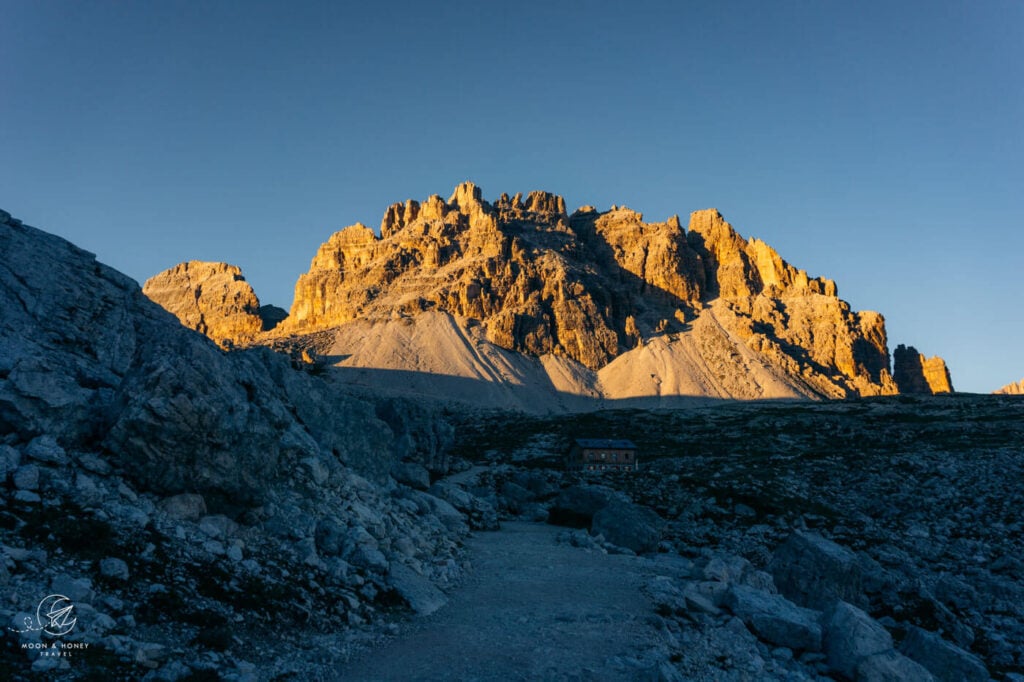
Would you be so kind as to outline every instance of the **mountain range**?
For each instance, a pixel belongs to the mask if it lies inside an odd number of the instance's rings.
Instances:
[[[743,238],[714,208],[692,212],[686,227],[676,215],[663,222],[645,222],[643,214],[620,205],[603,212],[586,205],[569,214],[562,197],[543,191],[486,201],[478,187],[466,181],[446,200],[435,194],[423,202],[410,200],[387,207],[378,232],[358,223],[332,234],[313,257],[309,271],[298,277],[290,313],[262,305],[238,268],[222,263],[184,262],[147,280],[143,292],[191,327],[226,345],[269,345],[315,364],[336,367],[348,383],[383,392],[444,397],[488,407],[511,407],[534,411],[564,411],[614,405],[661,406],[694,399],[831,398],[953,391],[945,362],[899,347],[892,367],[883,315],[854,309],[839,297],[836,283],[791,266],[767,242]]]

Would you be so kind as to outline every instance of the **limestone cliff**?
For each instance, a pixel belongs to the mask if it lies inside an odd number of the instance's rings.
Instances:
[[[913,347],[901,344],[894,350],[894,377],[898,385],[900,393],[911,394],[929,394],[952,393],[953,389],[950,374],[943,359],[939,357],[927,358]]]
[[[148,279],[143,286],[143,294],[176,316],[182,324],[205,334],[217,342],[249,342],[265,328],[259,301],[251,286],[245,279],[237,266],[213,262],[190,261],[179,264]]]

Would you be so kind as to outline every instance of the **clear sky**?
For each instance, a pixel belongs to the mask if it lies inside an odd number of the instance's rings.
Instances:
[[[744,236],[762,237],[794,265],[834,279],[853,308],[880,310],[887,318],[890,348],[901,342],[946,358],[958,390],[985,392],[1024,377],[1022,282],[1024,272],[1024,3],[1017,0],[910,1],[586,2],[60,2],[0,0],[0,206],[28,223],[66,237],[139,281],[184,259],[219,260],[240,265],[263,302],[289,307],[295,280],[330,233],[358,221],[377,227],[387,204],[437,193],[447,196],[462,179],[477,182],[490,200],[501,193],[544,189],[563,194],[569,206],[626,204],[655,220],[714,205]]]

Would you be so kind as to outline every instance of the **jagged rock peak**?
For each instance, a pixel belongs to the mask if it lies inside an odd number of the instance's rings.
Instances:
[[[188,261],[179,264],[148,279],[143,286],[143,294],[176,316],[182,324],[208,336],[219,343],[250,340],[263,330],[264,322],[260,313],[260,303],[252,287],[245,279],[239,267],[221,262]]]
[[[996,394],[1011,395],[1024,395],[1024,379],[1017,382],[1008,384],[993,392]]]
[[[914,347],[901,344],[894,350],[894,378],[899,388],[900,393],[909,394],[931,394],[950,393],[954,391],[948,369],[943,359],[937,356],[928,359]]]
[[[412,199],[408,199],[404,204],[400,202],[394,204],[387,209],[381,223],[380,233],[382,238],[386,238],[402,229],[416,220],[420,211],[420,203]]]
[[[452,208],[459,208],[466,212],[482,205],[482,190],[470,181],[466,181],[456,187],[447,202]]]
[[[744,240],[714,207],[693,212],[690,217],[688,238],[692,247],[703,256],[708,280],[717,284],[717,293],[724,298],[750,297],[766,289],[768,294],[786,292],[790,293],[801,292],[837,297],[838,291],[834,281],[823,278],[810,278],[806,271],[795,268],[781,258],[775,250],[759,239]]]

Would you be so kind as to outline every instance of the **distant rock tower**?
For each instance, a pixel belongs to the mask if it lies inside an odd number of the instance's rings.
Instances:
[[[926,358],[913,347],[899,344],[894,352],[894,378],[901,394],[931,394],[950,393],[954,391],[948,369],[943,359],[939,357]]]

